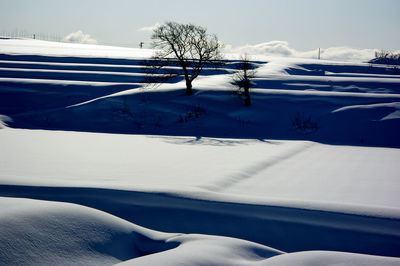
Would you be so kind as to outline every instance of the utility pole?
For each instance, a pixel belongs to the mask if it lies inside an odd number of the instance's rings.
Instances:
[[[320,60],[320,47],[318,50],[318,60]]]

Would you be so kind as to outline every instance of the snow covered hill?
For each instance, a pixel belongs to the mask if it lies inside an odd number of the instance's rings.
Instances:
[[[229,84],[231,74],[234,70],[237,56],[228,54],[226,64],[218,69],[208,69],[194,82],[195,96],[184,96],[184,82],[175,80],[155,88],[145,88],[143,61],[151,56],[152,50],[55,43],[41,41],[2,39],[0,45],[0,229],[0,264],[9,265],[65,264],[70,265],[173,265],[362,265],[400,265],[400,185],[399,181],[400,137],[400,77],[392,66],[299,59],[256,57],[253,62],[257,67],[256,87],[251,92],[252,106],[246,107]]]
[[[206,69],[203,75],[194,81],[196,97],[184,97],[184,82],[165,84],[156,89],[144,88],[145,72],[142,60],[151,53],[147,50],[108,47],[88,45],[57,44],[40,41],[2,40],[0,55],[0,82],[1,86],[0,113],[12,117],[11,127],[36,129],[51,129],[93,132],[190,136],[288,139],[317,141],[322,143],[370,146],[399,147],[400,117],[400,78],[393,67],[368,64],[356,64],[304,59],[256,58],[257,71],[256,86],[252,91],[253,105],[250,109],[244,106],[229,84],[230,76],[235,67],[235,61],[230,61],[218,70]]]

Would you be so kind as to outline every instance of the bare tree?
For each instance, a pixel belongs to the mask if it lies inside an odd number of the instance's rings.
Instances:
[[[165,66],[178,65],[182,71],[177,71],[170,68],[165,70],[162,78],[158,80],[164,81],[172,77],[183,75],[186,82],[186,94],[190,96],[193,92],[192,87],[192,82],[201,72],[205,66],[218,64],[221,58],[220,51],[221,46],[216,35],[210,35],[205,28],[191,24],[182,24],[174,22],[168,22],[155,29],[152,35],[152,47],[158,49],[153,59],[149,62],[153,62],[153,68],[158,70]]]
[[[245,56],[242,56],[238,65],[237,70],[232,76],[232,79],[231,84],[232,84],[237,88],[240,95],[244,94],[245,100],[245,105],[247,106],[251,106],[250,89],[254,84],[252,81],[254,78],[256,74],[255,66],[249,60],[247,55],[243,55]]]

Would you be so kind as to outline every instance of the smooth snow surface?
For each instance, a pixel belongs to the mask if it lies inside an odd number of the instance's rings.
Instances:
[[[398,175],[400,168],[397,162],[400,157],[400,149],[347,146],[335,146],[304,141],[277,141],[181,137],[125,135],[13,129],[6,128],[0,131],[0,147],[4,155],[1,160],[0,184],[111,188],[128,190],[183,191],[203,192],[207,191],[233,195],[254,196],[261,198],[275,200],[279,199],[293,201],[334,203],[340,205],[352,205],[400,209],[400,187]]]
[[[252,106],[246,107],[228,82],[237,65],[238,55],[230,55],[224,66],[206,69],[194,82],[194,96],[184,96],[184,81],[175,79],[155,88],[145,86],[146,71],[142,63],[152,55],[152,50],[58,43],[30,40],[1,39],[0,47],[0,265],[188,265],[400,265],[400,258],[400,149],[400,76],[395,67],[379,65],[301,59],[264,57],[252,58],[257,70],[255,86],[251,91]]]
[[[310,251],[306,252],[303,252],[284,254],[270,259],[259,265],[270,266],[282,266],[299,265],[303,266],[316,265],[341,265],[364,266],[370,266],[379,265],[383,266],[390,265],[396,265],[396,263],[399,263],[397,258],[388,258],[356,254],[344,253],[338,252],[316,251]]]

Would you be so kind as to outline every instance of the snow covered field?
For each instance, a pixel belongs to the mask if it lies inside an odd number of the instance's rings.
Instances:
[[[229,86],[229,77],[235,67],[235,55],[227,55],[230,60],[219,69],[206,69],[204,74],[194,81],[195,96],[184,96],[184,83],[177,80],[156,88],[143,88],[143,60],[151,56],[152,50],[55,43],[41,41],[0,39],[0,264],[9,265],[100,265],[104,264],[143,265],[400,265],[400,259],[400,137],[400,76],[393,67],[363,63],[349,63],[304,59],[254,57],[257,68],[256,86],[252,91],[252,106],[247,108]],[[307,127],[298,126],[308,121]]]

